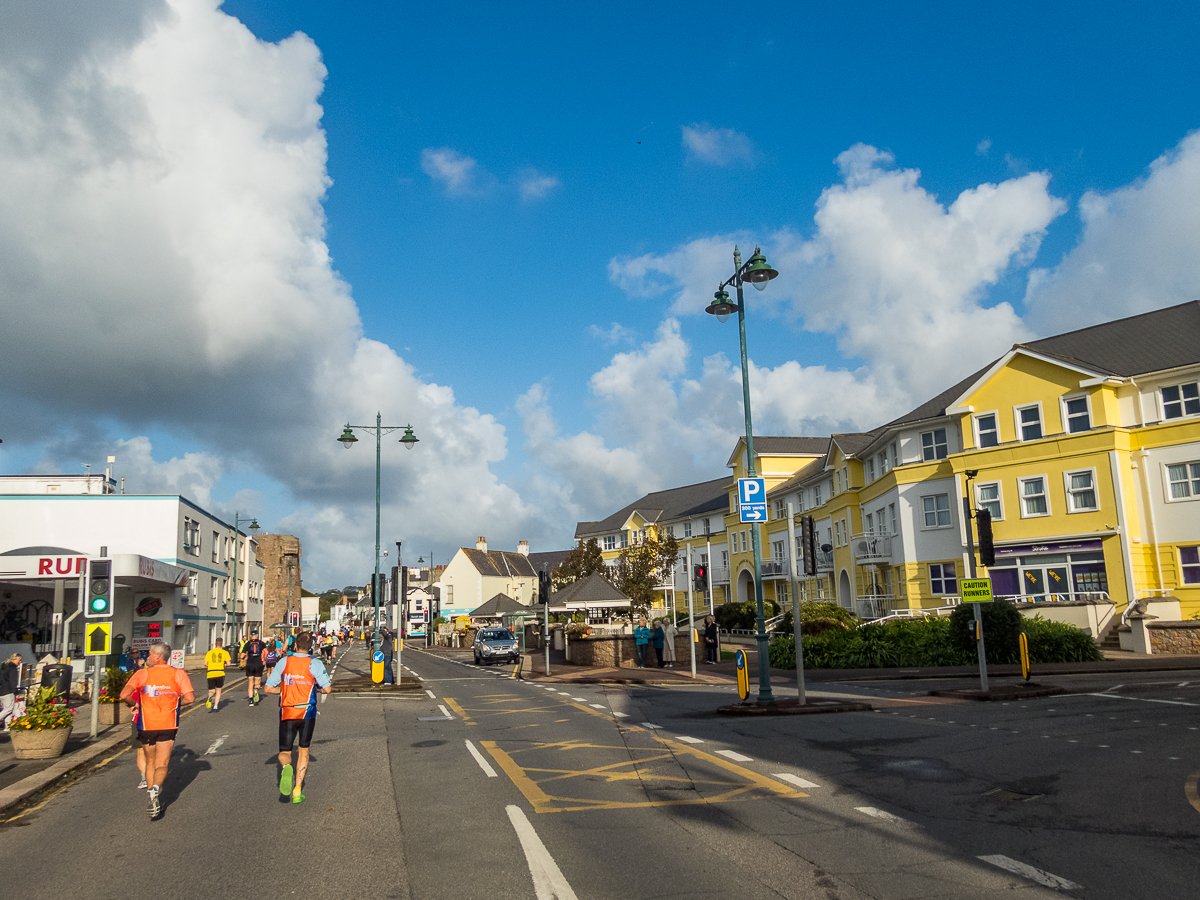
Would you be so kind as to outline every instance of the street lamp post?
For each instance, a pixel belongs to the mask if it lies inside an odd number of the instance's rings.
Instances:
[[[338,439],[347,450],[359,440],[354,436],[353,429],[357,428],[376,435],[376,529],[375,552],[375,572],[372,590],[374,609],[374,622],[373,649],[378,651],[381,647],[379,628],[379,615],[380,603],[379,592],[380,524],[381,472],[381,438],[383,434],[400,430],[401,426],[381,426],[381,414],[377,413],[375,426],[353,426],[347,423],[342,434]],[[400,441],[409,450],[420,440],[414,435],[410,425],[406,425]]]
[[[240,519],[240,514],[235,510],[235,519],[233,543],[234,559],[232,581],[233,604],[229,610],[230,620],[228,639],[231,643],[234,639],[236,632],[236,613],[239,596],[237,579],[239,556],[239,527],[241,522],[246,521]],[[261,530],[256,518],[250,518],[248,527],[252,534],[256,535]]]
[[[742,379],[748,466],[746,476],[752,478],[756,476],[748,369],[743,283],[748,282],[761,291],[779,273],[769,266],[759,247],[743,266],[739,249],[735,245],[734,254],[735,273],[720,285],[714,295],[714,301],[705,311],[714,315],[720,323],[726,322],[735,309],[738,315]],[[755,522],[751,529],[751,539],[757,612],[757,640],[759,669],[759,690],[757,701],[760,705],[774,703],[770,682],[770,661],[765,622],[760,529]],[[737,304],[731,303],[726,289],[729,285],[736,288]]]

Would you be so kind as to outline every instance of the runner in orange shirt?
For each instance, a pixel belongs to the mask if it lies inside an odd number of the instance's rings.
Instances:
[[[170,666],[171,647],[163,641],[150,646],[146,667],[137,672],[130,678],[121,694],[121,700],[137,711],[138,739],[146,754],[146,778],[150,800],[148,810],[151,820],[161,816],[160,791],[167,774],[169,759],[177,734],[181,705],[193,703],[194,694],[190,679],[184,671]]]

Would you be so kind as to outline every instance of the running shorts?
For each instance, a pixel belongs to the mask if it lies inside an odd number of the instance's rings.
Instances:
[[[225,681],[225,675],[217,676],[207,676],[207,685],[208,689],[223,688]]]
[[[248,660],[245,669],[245,674],[249,677],[261,677],[263,674],[263,664],[259,661]]]
[[[316,721],[314,717],[309,719],[289,719],[280,721],[279,732],[279,752],[284,753],[291,751],[298,738],[300,748],[308,748],[311,743]]]
[[[137,733],[138,739],[143,745],[150,746],[154,745],[159,742],[172,742],[176,739],[177,729],[165,729],[167,730],[143,731]]]

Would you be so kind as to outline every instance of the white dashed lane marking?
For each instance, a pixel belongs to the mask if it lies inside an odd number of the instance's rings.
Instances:
[[[754,760],[750,757],[732,750],[719,750],[715,753],[737,762],[750,762]]]
[[[771,776],[802,788],[818,788],[819,785],[789,773],[778,773]]]
[[[892,814],[873,807],[855,807],[856,811],[862,812],[866,815],[903,827],[914,827],[913,823]]]
[[[703,740],[688,736],[677,736],[676,739],[682,742],[690,744],[696,744],[703,743]]]
[[[470,740],[466,740],[465,745],[470,753],[481,768],[489,778],[497,778],[497,774],[475,746]]]
[[[980,860],[1056,890],[1077,890],[1080,886],[1068,880],[1012,859],[1002,855],[988,855],[976,857]]]

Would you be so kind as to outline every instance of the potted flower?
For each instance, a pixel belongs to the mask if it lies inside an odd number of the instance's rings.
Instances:
[[[17,759],[42,759],[58,757],[62,753],[73,726],[73,712],[64,700],[59,697],[54,687],[31,687],[27,692],[25,713],[10,723],[12,744]]]
[[[118,667],[110,667],[105,670],[100,691],[99,700],[101,713],[99,718],[103,724],[117,725],[124,721],[128,721],[131,714],[128,707],[120,699],[121,694],[132,673],[123,670]]]

